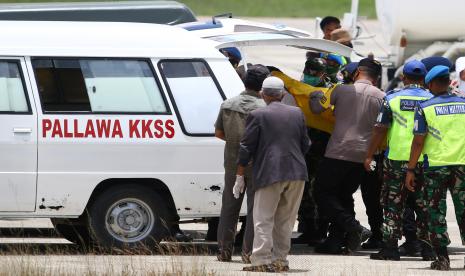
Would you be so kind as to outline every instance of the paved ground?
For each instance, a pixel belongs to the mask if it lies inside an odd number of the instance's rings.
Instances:
[[[83,253],[63,239],[57,238],[0,238],[0,275],[72,275],[76,274],[99,275],[248,275],[241,271],[243,265],[240,261],[240,256],[234,256],[232,263],[218,263],[214,254],[215,245],[197,240],[195,246],[185,245],[182,250],[176,247],[171,249],[172,254],[148,254],[142,251],[140,255],[112,255],[92,253]],[[293,246],[289,259],[291,268],[290,275],[443,275],[465,275],[464,263],[465,253],[465,248],[461,246],[457,224],[454,217],[452,203],[450,198],[448,204],[449,208],[447,216],[452,243],[450,251],[453,270],[446,273],[440,273],[428,270],[429,262],[424,262],[417,258],[404,258],[399,262],[375,261],[369,259],[368,255],[371,251],[362,251],[352,256],[336,256],[318,255],[313,253],[313,248],[301,245]],[[43,219],[21,221],[1,221],[0,227],[39,227],[43,229],[51,226],[50,221]],[[367,220],[359,191],[355,195],[357,217],[366,226]],[[198,231],[201,235],[205,233],[206,224],[189,224],[183,225],[183,229],[191,231]],[[166,246],[175,246],[170,243]]]
[[[50,238],[53,234],[49,220],[37,219],[24,221],[0,221],[0,227],[14,227],[41,228],[43,237],[28,238],[6,237],[0,238],[0,275],[143,275],[155,275],[159,274],[174,275],[243,275],[239,256],[235,256],[233,263],[218,263],[213,253],[216,245],[198,241],[195,246],[185,246],[183,251],[174,248],[173,255],[110,255],[91,253],[84,254],[71,245],[66,240],[58,238]],[[354,256],[335,256],[315,255],[312,248],[304,246],[294,246],[289,257],[291,270],[288,274],[303,275],[422,275],[465,275],[464,262],[465,250],[461,245],[457,225],[453,213],[452,203],[449,198],[449,211],[447,216],[452,243],[451,248],[452,271],[445,273],[432,272],[428,268],[430,262],[423,262],[416,258],[405,258],[399,262],[371,261],[368,257],[369,252],[361,252]],[[252,49],[248,54],[252,61],[277,66],[296,78],[300,77],[304,61],[305,51],[286,47],[269,48]],[[363,36],[376,35],[375,39],[362,40],[356,43],[356,50],[364,55],[372,51],[376,56],[385,54],[379,24],[375,21],[367,21],[363,23],[364,31]],[[296,19],[264,19],[259,21],[275,23],[282,23],[295,27],[313,31],[314,22],[310,20]],[[365,225],[368,225],[360,193],[355,193],[357,218]],[[187,230],[205,233],[206,224],[189,224],[182,227]],[[210,249],[210,253],[205,253],[206,249]],[[32,231],[22,231],[27,234]]]

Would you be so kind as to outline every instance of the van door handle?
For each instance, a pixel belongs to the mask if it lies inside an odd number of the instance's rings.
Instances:
[[[13,128],[13,132],[16,133],[24,133],[24,134],[28,133],[32,133],[32,129],[30,128]]]

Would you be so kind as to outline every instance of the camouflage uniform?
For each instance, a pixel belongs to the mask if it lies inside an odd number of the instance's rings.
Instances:
[[[385,159],[384,164],[384,185],[381,194],[381,203],[384,208],[384,221],[382,229],[383,233],[383,240],[400,240],[402,237],[402,218],[407,200],[406,199],[409,192],[403,185],[408,162],[404,161],[396,161],[388,159]],[[422,169],[418,166],[416,173],[416,185],[414,194],[415,200],[415,205],[414,210],[417,216],[416,222],[417,226],[417,237],[421,240],[428,241],[427,210],[424,203],[424,190]]]
[[[437,167],[425,169],[424,175],[425,181],[425,202],[427,205],[430,219],[428,224],[429,228],[431,242],[433,247],[444,247],[450,244],[450,240],[447,231],[446,215],[447,207],[446,200],[448,188],[450,192],[454,203],[456,217],[460,232],[462,243],[465,246],[465,166],[449,166],[447,167]]]

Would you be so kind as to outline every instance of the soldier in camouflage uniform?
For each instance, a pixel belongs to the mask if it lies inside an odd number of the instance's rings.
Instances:
[[[298,213],[298,231],[303,233],[296,242],[301,243],[306,243],[312,247],[325,239],[328,229],[328,223],[326,219],[319,216],[313,193],[314,181],[318,164],[324,155],[330,134],[320,130],[312,128],[308,128],[308,134],[312,143],[310,149],[305,157],[307,166],[309,181],[305,183],[304,193]],[[305,63],[302,82],[315,87],[329,87],[329,82],[326,77],[326,63],[324,59],[311,57]]]
[[[447,232],[446,215],[446,198],[447,188],[451,191],[462,242],[465,246],[465,179],[464,175],[465,169],[465,141],[462,136],[465,129],[465,99],[448,93],[450,81],[449,68],[445,66],[440,65],[432,68],[425,77],[425,82],[435,97],[418,105],[415,112],[414,135],[411,150],[411,155],[408,165],[405,185],[411,191],[416,190],[414,173],[418,158],[424,153],[425,157],[424,181],[425,187],[425,203],[428,208],[428,226],[431,243],[439,258],[431,264],[431,269],[438,270],[450,270],[450,262],[447,249],[450,240]]]
[[[405,64],[403,71],[403,81],[406,88],[388,93],[385,99],[375,126],[372,139],[364,165],[368,172],[371,168],[374,154],[387,137],[388,141],[387,157],[384,162],[384,185],[382,190],[381,199],[384,210],[384,221],[382,229],[383,240],[386,246],[378,252],[370,255],[370,259],[387,260],[400,260],[398,242],[402,237],[402,225],[404,210],[406,205],[408,192],[403,186],[408,160],[410,156],[410,148],[413,137],[412,131],[414,122],[414,107],[418,103],[434,96],[422,87],[423,81],[426,74],[426,68],[420,61],[414,60]],[[425,222],[426,217],[423,201],[423,197],[421,169],[417,167],[416,172],[418,176],[416,193],[414,195],[416,199],[414,209],[417,215],[418,239],[428,241],[428,235],[427,226]],[[424,243],[421,253],[424,260],[431,260],[435,258],[431,248],[428,243]]]

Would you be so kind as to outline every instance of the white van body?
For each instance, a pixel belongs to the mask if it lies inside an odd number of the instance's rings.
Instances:
[[[222,45],[234,46],[234,40],[241,46],[261,46],[248,36],[231,39],[203,39],[180,28],[161,25],[133,23],[50,22],[0,21],[0,132],[0,218],[27,218],[40,217],[51,218],[57,228],[68,240],[77,241],[76,236],[67,230],[63,219],[77,227],[80,234],[89,227],[103,246],[118,246],[162,238],[156,227],[168,227],[166,222],[177,223],[176,218],[199,218],[219,215],[224,181],[223,154],[224,142],[214,137],[214,124],[222,101],[243,91],[242,81],[228,61],[218,50]],[[269,42],[324,51],[325,47],[338,53],[347,53],[347,48],[335,43],[312,39],[286,38],[274,35]]]
[[[219,83],[227,83],[219,88],[228,96],[236,95],[243,89],[241,81],[225,58],[206,41],[198,39],[181,29],[149,24],[111,23],[1,22],[2,44],[0,48],[0,59],[16,61],[20,64],[30,109],[29,114],[20,115],[0,114],[1,146],[0,168],[1,172],[0,217],[44,217],[57,216],[76,217],[83,213],[86,204],[96,186],[106,179],[121,178],[142,178],[157,179],[165,183],[172,183],[170,189],[180,215],[187,217],[200,217],[219,212],[223,179],[222,154],[222,142],[213,137],[213,122],[209,122],[211,132],[205,137],[195,137],[184,135],[180,124],[175,115],[175,107],[164,93],[169,111],[162,115],[140,114],[93,114],[89,112],[45,112],[41,107],[39,93],[30,57],[100,57],[119,59],[132,59],[143,58],[150,61],[162,90],[167,90],[156,64],[162,59],[204,59],[214,73]],[[172,137],[147,138],[130,137],[129,124],[130,120],[162,120],[164,130],[173,132]],[[96,137],[76,138],[84,131],[89,120],[94,124],[111,119],[110,137],[104,133]],[[121,127],[122,136],[111,137],[115,124],[118,120]],[[219,109],[218,105],[208,108],[209,113],[216,115]],[[61,134],[51,132],[61,126]],[[189,101],[196,101],[196,96],[193,92]]]

